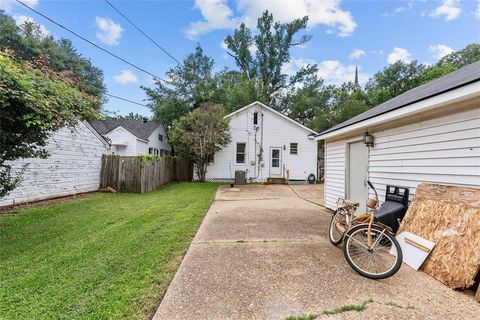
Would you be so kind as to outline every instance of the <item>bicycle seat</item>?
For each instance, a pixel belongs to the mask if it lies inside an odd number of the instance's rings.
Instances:
[[[341,199],[341,202],[343,206],[359,206],[360,203],[356,201],[348,199]]]

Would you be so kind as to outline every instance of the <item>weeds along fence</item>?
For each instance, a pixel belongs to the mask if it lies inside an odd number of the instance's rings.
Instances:
[[[142,193],[154,190],[170,182],[177,181],[191,181],[193,176],[193,167],[186,160],[176,157],[161,157],[158,159],[147,159],[141,156],[131,156],[103,155],[100,176],[100,189],[105,189],[110,187],[120,192],[129,192]]]

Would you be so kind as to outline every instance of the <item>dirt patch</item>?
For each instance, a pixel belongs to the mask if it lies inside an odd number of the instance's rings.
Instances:
[[[0,208],[0,215],[9,215],[18,213],[22,209],[26,209],[31,208],[48,206],[52,205],[59,204],[74,200],[90,198],[94,196],[100,192],[87,192],[89,193],[84,193],[73,195],[55,198],[26,203],[1,207]]]

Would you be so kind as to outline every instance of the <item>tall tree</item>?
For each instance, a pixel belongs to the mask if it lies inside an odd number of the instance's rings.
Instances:
[[[242,23],[238,29],[235,29],[233,35],[229,35],[225,40],[230,55],[234,58],[237,65],[241,70],[247,79],[258,79],[260,85],[258,89],[268,104],[277,109],[283,96],[284,91],[300,82],[304,81],[306,77],[317,72],[317,65],[308,65],[298,70],[296,74],[290,77],[283,71],[283,67],[291,61],[290,51],[293,47],[303,45],[311,39],[311,35],[304,35],[297,39],[294,38],[296,34],[307,27],[308,16],[285,23],[275,22],[272,14],[266,10],[258,20],[257,25],[257,34],[253,36],[252,31]],[[250,52],[255,50],[254,55]]]
[[[266,101],[265,97],[261,95],[263,93],[258,89],[260,86],[258,79],[249,79],[241,72],[224,69],[216,74],[217,89],[216,90],[212,97],[212,102],[221,103],[225,108],[227,113],[230,113],[255,101],[267,102]]]
[[[413,88],[418,86],[422,83],[421,76],[425,70],[425,65],[420,64],[416,61],[409,62],[397,61],[396,62],[386,67],[381,71],[376,73],[367,83],[365,87],[367,94],[368,94],[371,106],[375,106]]]
[[[142,87],[145,91],[150,101],[149,106],[154,113],[156,118],[163,123],[168,133],[169,128],[172,126],[174,120],[188,113],[203,102],[211,101],[216,89],[216,82],[213,71],[214,63],[213,59],[204,54],[203,49],[198,44],[195,51],[187,56],[185,60],[174,68],[171,68],[167,73],[168,82],[157,81],[154,88]]]
[[[174,147],[176,153],[195,164],[198,180],[204,182],[206,176],[208,164],[217,152],[223,149],[231,140],[229,126],[229,119],[225,118],[225,114],[223,106],[202,104],[202,106],[190,112],[186,115],[174,121],[170,134],[170,142]]]
[[[25,60],[36,64],[40,69],[44,66],[57,73],[61,73],[64,79],[68,79],[69,83],[81,91],[91,96],[97,97],[97,109],[100,109],[101,104],[105,101],[104,94],[106,90],[103,80],[103,72],[92,64],[89,60],[81,56],[74,48],[70,40],[65,39],[61,39],[57,41],[51,36],[45,35],[39,25],[28,21],[24,22],[21,26],[17,26],[13,19],[0,10],[0,51],[11,50],[15,53],[16,59]]]

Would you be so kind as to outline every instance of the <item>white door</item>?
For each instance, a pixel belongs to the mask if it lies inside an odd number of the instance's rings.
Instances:
[[[347,198],[361,202],[360,203],[359,212],[365,212],[366,208],[366,203],[368,196],[367,175],[368,147],[361,141],[349,143],[348,153],[349,161],[347,179],[348,186],[347,191]]]
[[[281,151],[282,149],[278,147],[271,147],[270,150],[270,176],[280,176],[282,175],[281,162]]]

